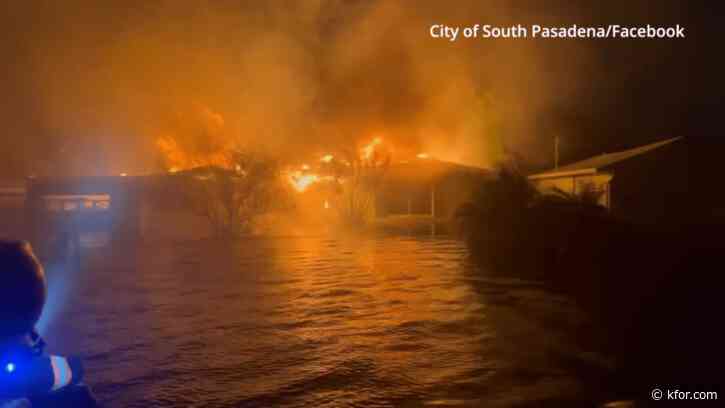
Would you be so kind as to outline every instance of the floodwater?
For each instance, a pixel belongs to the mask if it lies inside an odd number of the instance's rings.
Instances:
[[[500,277],[474,267],[462,242],[443,238],[384,237],[351,238],[254,238],[231,244],[208,241],[144,244],[132,250],[110,247],[85,249],[80,265],[58,264],[48,266],[53,318],[45,332],[51,351],[85,356],[88,382],[107,407],[345,407],[578,406],[599,400],[597,376],[607,371],[608,361],[580,339],[593,330],[586,317],[567,299],[549,292],[536,283]]]

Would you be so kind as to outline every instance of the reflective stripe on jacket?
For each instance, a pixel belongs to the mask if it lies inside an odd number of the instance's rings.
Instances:
[[[7,399],[13,399],[26,398],[50,393],[81,382],[83,375],[83,369],[80,359],[55,356],[40,355],[27,358],[12,359],[12,357],[6,358],[0,364],[0,398]]]

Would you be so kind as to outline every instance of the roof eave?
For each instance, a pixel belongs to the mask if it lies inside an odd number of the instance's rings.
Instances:
[[[585,169],[565,171],[553,171],[531,175],[527,177],[531,180],[536,180],[554,178],[575,176],[584,175],[596,174],[599,170],[595,168],[587,168]]]

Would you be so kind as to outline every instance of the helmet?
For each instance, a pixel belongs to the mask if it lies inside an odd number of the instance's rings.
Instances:
[[[32,331],[41,314],[46,298],[46,280],[42,266],[35,256],[29,243],[22,241],[8,241],[0,240],[0,339],[18,335],[26,334]]]

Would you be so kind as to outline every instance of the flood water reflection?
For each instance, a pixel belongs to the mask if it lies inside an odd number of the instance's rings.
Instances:
[[[202,241],[145,245],[132,251],[112,247],[88,249],[79,271],[50,266],[51,287],[62,272],[73,285],[73,295],[46,332],[51,349],[86,356],[89,382],[107,407],[201,407],[262,406],[275,407],[510,406],[522,403],[562,405],[566,402],[587,400],[593,393],[591,376],[606,370],[608,361],[581,341],[580,333],[591,331],[590,323],[567,299],[546,291],[536,283],[494,276],[470,264],[464,244],[450,239],[395,237],[371,237],[360,239],[310,237],[251,239],[232,244]]]

